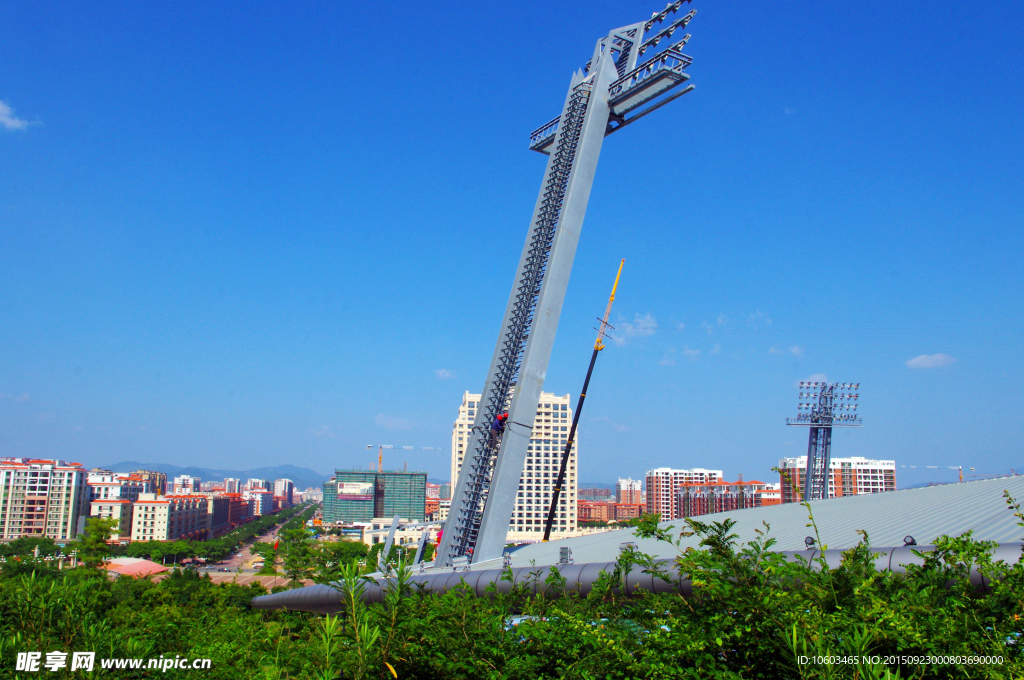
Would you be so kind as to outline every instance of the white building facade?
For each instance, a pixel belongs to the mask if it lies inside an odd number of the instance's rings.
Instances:
[[[869,494],[896,490],[895,467],[895,460],[879,460],[860,457],[830,458],[829,475],[829,497]],[[780,459],[779,465],[782,499],[784,503],[801,501],[807,465],[807,456]]]
[[[23,537],[47,537],[59,542],[74,539],[80,523],[89,512],[86,469],[78,464],[55,460],[16,458],[0,458],[0,541],[7,541]]]
[[[507,538],[508,542],[527,542],[541,540],[553,487],[556,481],[572,418],[570,395],[558,396],[542,391],[527,454]],[[565,537],[577,534],[576,502],[577,498],[577,439],[571,449],[558,509],[552,529],[552,537]],[[452,484],[456,482],[469,443],[481,396],[465,392],[452,433]],[[486,435],[491,423],[485,423],[481,435]]]

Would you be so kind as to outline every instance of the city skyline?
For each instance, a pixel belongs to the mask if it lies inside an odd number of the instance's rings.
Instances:
[[[377,54],[370,35],[354,35],[341,47],[329,27],[373,24],[373,8],[253,9],[241,22],[233,9],[211,8],[201,25],[188,22],[189,8],[70,9],[67,21],[52,21],[52,9],[27,5],[5,8],[0,66],[0,314],[0,456],[60,458],[98,466],[123,460],[240,469],[291,463],[321,471],[372,464],[366,443],[442,447],[450,436],[450,407],[464,392],[479,393],[543,167],[526,138],[558,105],[569,73],[603,31],[621,20],[621,6],[523,4],[465,17],[458,6],[388,17],[393,40],[425,55],[431,76],[411,79],[398,59],[367,72],[350,55]],[[600,165],[544,390],[577,398],[610,267],[626,257],[609,346],[595,373],[580,428],[579,480],[610,482],[658,467],[713,467],[767,481],[778,460],[806,454],[806,437],[783,424],[795,407],[798,381],[813,377],[861,382],[863,430],[836,432],[833,456],[895,460],[898,485],[955,480],[955,472],[902,469],[901,465],[961,465],[985,475],[1023,466],[1018,310],[1022,303],[1019,218],[1024,202],[1019,186],[1021,57],[1012,28],[1024,19],[1021,6],[988,4],[963,14],[956,5],[821,7],[805,2],[753,14],[743,2],[701,6],[692,43],[694,92],[615,138]],[[450,450],[393,452],[386,468],[426,469],[434,479],[449,477]],[[502,78],[535,107],[486,86],[481,54],[515,54]],[[523,30],[538,13],[574,29],[563,45]],[[450,50],[436,50],[432,36],[455,30]],[[357,108],[353,91],[382,106]],[[644,172],[623,172],[641,153]],[[957,40],[943,39],[956,16]],[[872,30],[853,30],[867,14]]]

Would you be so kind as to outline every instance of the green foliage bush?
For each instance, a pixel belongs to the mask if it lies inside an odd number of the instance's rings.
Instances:
[[[363,604],[364,571],[355,559],[331,568],[344,605],[336,616],[250,609],[249,601],[264,588],[212,583],[207,577],[179,571],[159,583],[122,578],[114,581],[95,569],[56,571],[39,564],[35,573],[0,569],[0,678],[12,677],[16,651],[94,650],[98,657],[177,655],[212,658],[209,671],[168,671],[163,677],[312,679],[359,678],[720,678],[1024,678],[1024,565],[992,562],[991,545],[966,536],[938,538],[923,564],[900,574],[875,571],[867,536],[833,569],[787,561],[775,551],[768,526],[754,542],[738,544],[729,524],[688,521],[681,530],[700,539],[700,550],[679,550],[678,566],[693,579],[693,596],[640,594],[624,597],[619,586],[628,570],[657,570],[657,563],[641,553],[627,551],[587,596],[564,596],[565,581],[555,574],[545,580],[546,595],[533,595],[533,583],[517,583],[510,593],[479,599],[460,588],[440,596],[424,594],[411,587],[407,570],[396,569],[382,604]],[[877,663],[863,657],[928,655],[1002,658],[1000,665]],[[324,552],[304,534],[284,532],[280,549],[300,557]],[[648,519],[639,523],[638,532],[679,545],[679,532],[662,529]],[[798,663],[800,656],[856,656],[861,662],[831,666]],[[993,580],[992,591],[982,596],[966,579],[973,565]]]

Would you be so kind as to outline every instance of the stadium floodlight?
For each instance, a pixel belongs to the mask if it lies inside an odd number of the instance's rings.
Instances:
[[[804,381],[799,384],[804,389],[811,388],[810,392],[799,392],[799,398],[810,398],[810,402],[798,402],[798,415],[794,418],[786,418],[786,424],[792,426],[806,426],[810,427],[806,471],[804,475],[804,500],[815,500],[828,498],[831,439],[832,429],[838,427],[860,427],[863,420],[856,415],[859,383],[833,383]]]

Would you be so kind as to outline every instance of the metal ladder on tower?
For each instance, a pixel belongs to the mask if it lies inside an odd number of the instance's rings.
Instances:
[[[507,410],[518,378],[527,341],[529,337],[540,292],[570,175],[575,161],[580,135],[592,88],[592,78],[581,82],[573,89],[562,117],[538,218],[535,223],[525,267],[518,280],[516,302],[504,337],[502,352],[492,379],[490,393],[482,396],[486,403],[482,426],[474,432],[464,465],[468,465],[469,487],[457,507],[450,511],[455,520],[456,538],[450,544],[448,560],[471,554],[476,542],[501,441],[490,441],[487,429],[497,416]]]

